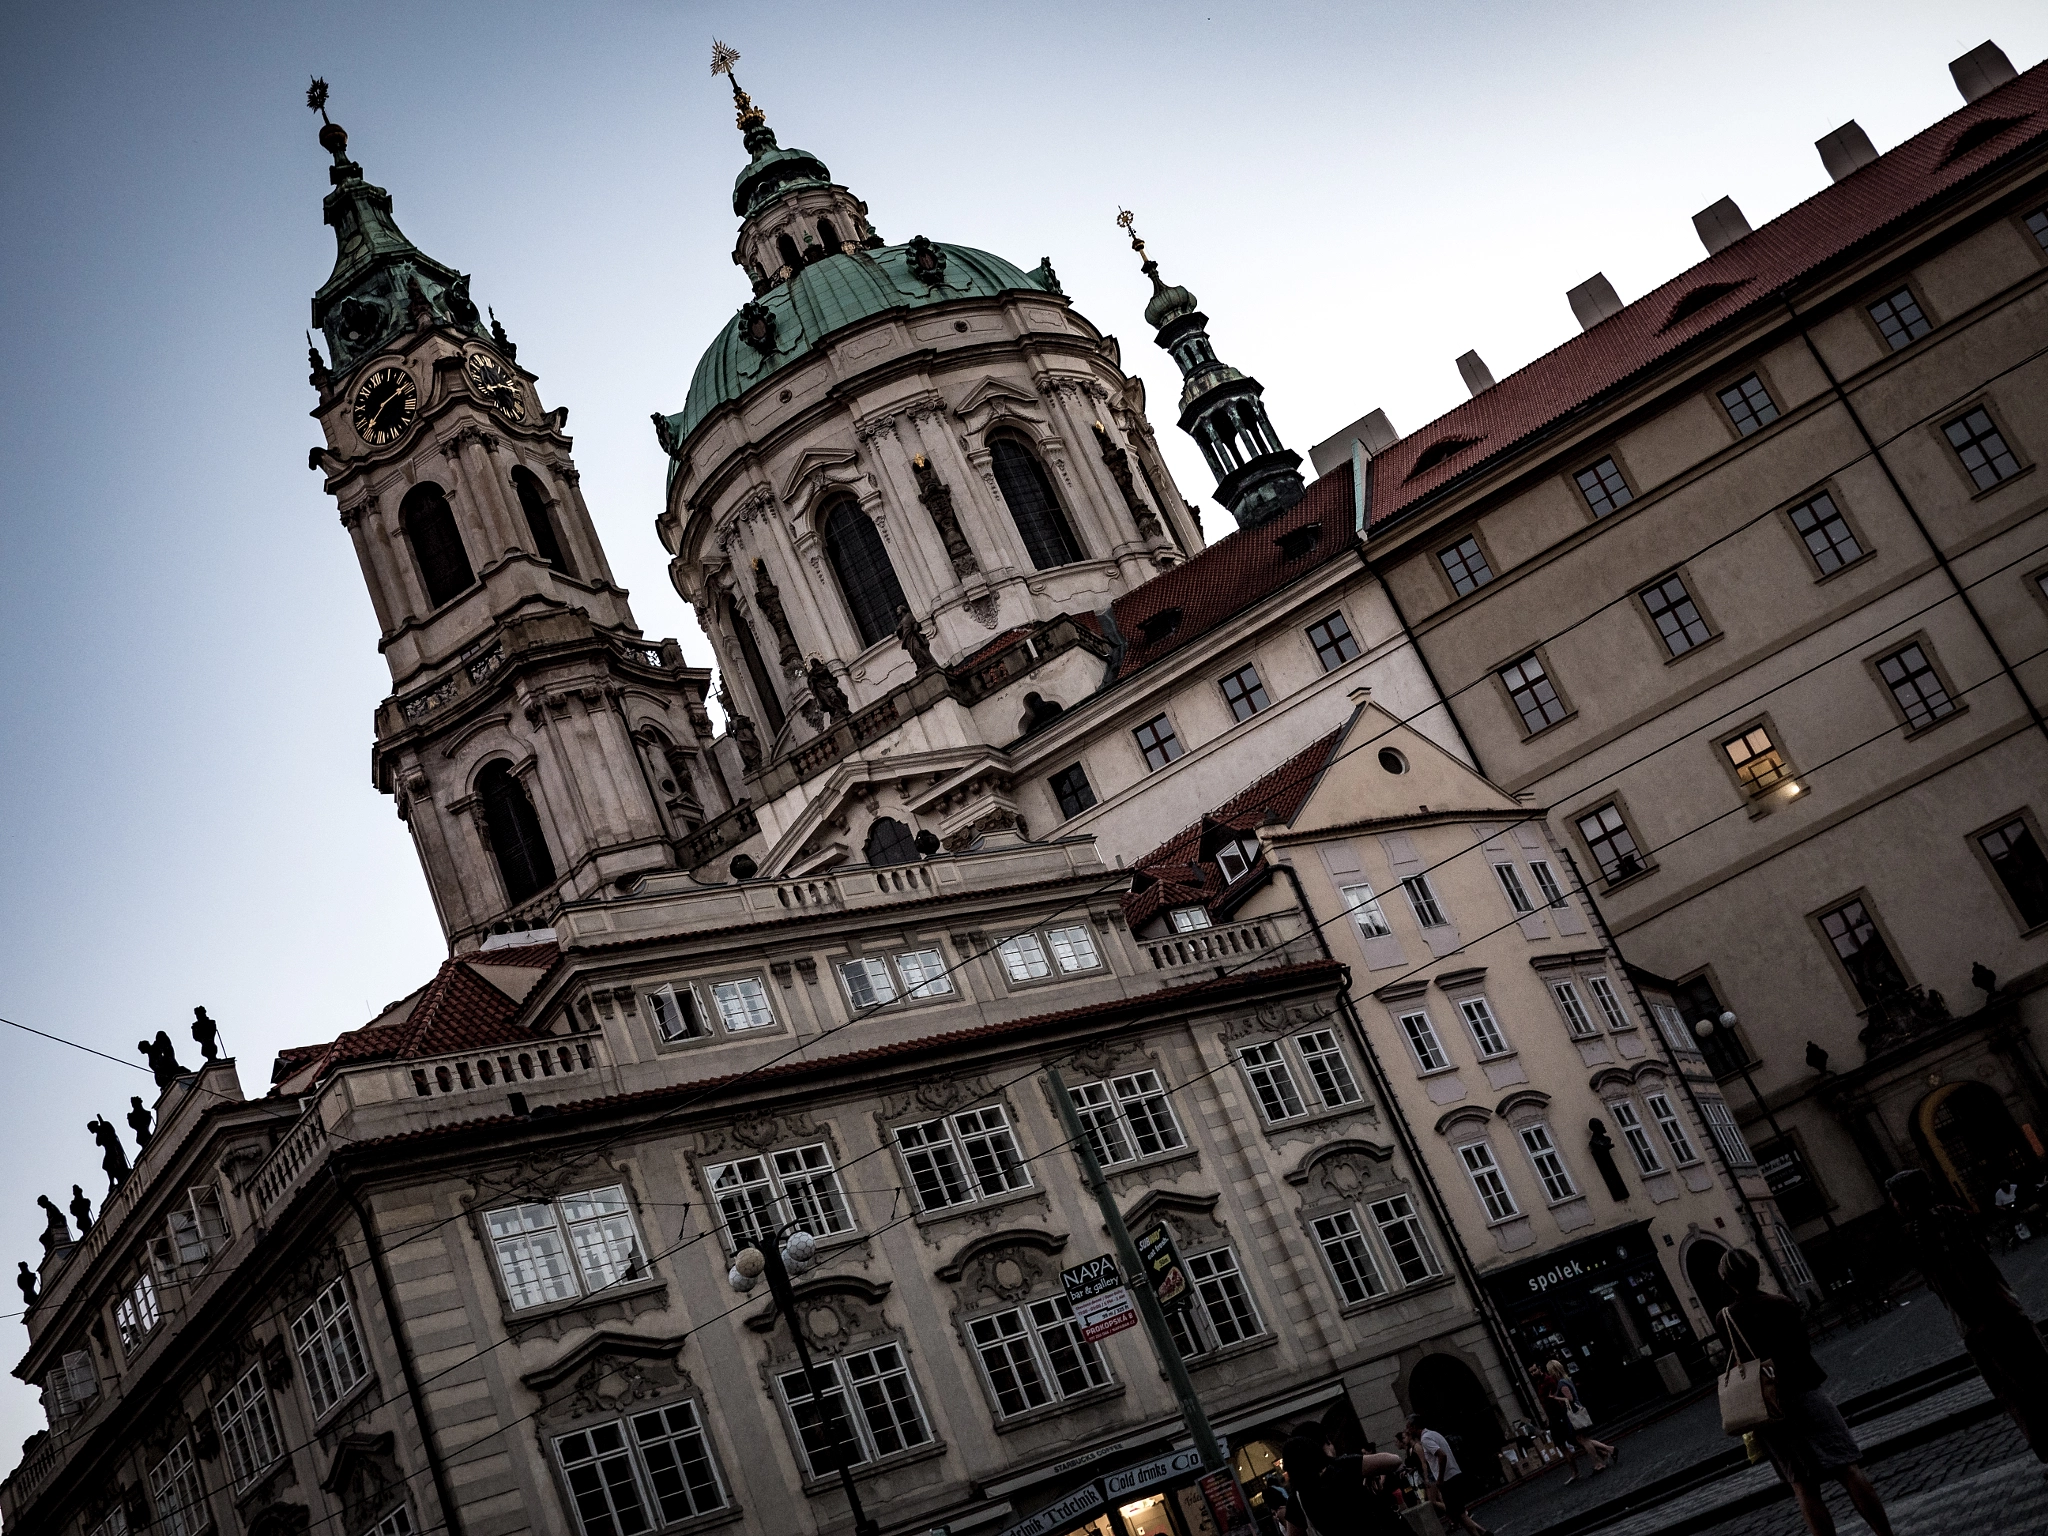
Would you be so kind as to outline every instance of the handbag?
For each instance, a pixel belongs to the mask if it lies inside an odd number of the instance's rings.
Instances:
[[[1590,1429],[1593,1423],[1591,1412],[1584,1405],[1575,1385],[1567,1378],[1559,1382],[1568,1400],[1566,1419],[1572,1428],[1582,1430]]]
[[[1724,1308],[1720,1316],[1731,1341],[1729,1365],[1719,1379],[1718,1394],[1724,1434],[1738,1436],[1781,1418],[1774,1362],[1757,1358],[1734,1321],[1731,1310]],[[1741,1350],[1752,1354],[1751,1360],[1741,1360],[1734,1345],[1739,1343]]]

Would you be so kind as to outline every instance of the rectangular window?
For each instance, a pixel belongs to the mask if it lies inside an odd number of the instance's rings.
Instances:
[[[1564,719],[1568,712],[1538,658],[1532,653],[1500,669],[1498,674],[1529,733],[1534,734]]]
[[[1323,668],[1327,672],[1357,657],[1361,651],[1340,612],[1334,613],[1308,628],[1307,635]]]
[[[1732,1166],[1748,1167],[1754,1163],[1754,1158],[1729,1107],[1723,1100],[1713,1097],[1703,1097],[1700,1102],[1708,1127],[1726,1162]]]
[[[402,1504],[392,1510],[367,1531],[363,1536],[415,1536],[416,1529],[406,1506]]]
[[[759,979],[750,977],[715,984],[712,990],[721,1021],[728,1032],[740,1032],[772,1026],[774,1021],[764,985]]]
[[[1790,511],[1790,519],[1813,559],[1820,575],[1825,576],[1862,557],[1865,552],[1828,494],[1822,493]]]
[[[1676,1163],[1682,1167],[1699,1161],[1698,1154],[1690,1142],[1681,1119],[1668,1096],[1662,1093],[1646,1094],[1645,1102],[1671,1150]]]
[[[662,1521],[674,1522],[725,1507],[727,1500],[695,1402],[683,1402],[633,1415],[631,1421],[635,1445]]]
[[[1772,740],[1766,727],[1759,725],[1721,743],[1742,787],[1753,797],[1767,793],[1791,777],[1789,766]]]
[[[1070,818],[1095,805],[1097,800],[1082,765],[1077,762],[1051,777],[1049,785],[1063,817]]]
[[[1213,854],[1214,860],[1227,882],[1235,882],[1253,867],[1262,856],[1262,846],[1255,836],[1241,836],[1218,847]]]
[[[1978,839],[1979,845],[2028,929],[2048,922],[2048,861],[2025,820],[2018,817]]]
[[[99,1522],[92,1526],[86,1536],[129,1536],[130,1531],[125,1506],[117,1502]]]
[[[1632,501],[1632,493],[1612,456],[1603,458],[1594,465],[1577,473],[1574,478],[1588,505],[1596,517],[1604,517]]]
[[[920,1210],[929,1212],[965,1203],[972,1199],[961,1165],[960,1157],[944,1118],[897,1128],[896,1135]]]
[[[1753,374],[1720,391],[1718,398],[1741,436],[1748,436],[1776,419],[1779,411],[1757,375]]]
[[[1550,908],[1560,908],[1566,906],[1566,899],[1553,869],[1546,861],[1531,859],[1530,868],[1546,906]]]
[[[216,1428],[228,1461],[233,1484],[238,1492],[251,1484],[283,1455],[283,1448],[260,1365],[252,1367],[213,1403]]]
[[[1569,980],[1552,983],[1551,990],[1566,1020],[1569,1033],[1575,1037],[1591,1036],[1597,1033],[1574,983]]]
[[[1610,803],[1577,818],[1577,827],[1604,878],[1612,885],[1642,872],[1644,868],[1637,845],[1617,805]]]
[[[296,1317],[290,1327],[316,1420],[323,1416],[368,1374],[348,1297],[343,1282],[337,1279],[316,1298],[313,1305]]]
[[[1046,936],[1056,962],[1062,972],[1073,972],[1098,968],[1101,962],[1087,927],[1082,924],[1049,930]]]
[[[575,1298],[579,1293],[554,1209],[547,1203],[530,1203],[491,1211],[486,1220],[496,1259],[511,1305],[517,1310]]]
[[[1620,1128],[1640,1171],[1645,1175],[1662,1171],[1662,1165],[1654,1146],[1632,1103],[1626,1100],[1617,1100],[1607,1104],[1608,1112]]]
[[[213,1524],[200,1478],[191,1452],[189,1439],[181,1439],[148,1471],[150,1488],[157,1511],[161,1536],[197,1536]]]
[[[837,1419],[853,1438],[844,1448],[846,1465],[857,1466],[927,1444],[932,1436],[900,1346],[892,1343],[857,1354],[819,1361],[815,1372],[838,1411],[830,1414],[814,1398],[802,1371],[783,1373],[777,1384],[799,1430],[799,1446],[807,1477],[821,1477],[836,1471],[842,1462],[827,1424]]]
[[[1668,1043],[1675,1052],[1693,1053],[1698,1051],[1698,1046],[1692,1037],[1679,1010],[1674,1005],[1659,1002],[1650,1004],[1650,1011]]]
[[[559,1208],[585,1291],[596,1291],[620,1282],[642,1277],[641,1250],[623,1186],[610,1186],[560,1197]]]
[[[1035,1302],[1024,1308],[975,1319],[969,1325],[969,1334],[1000,1416],[1008,1417],[1109,1384],[1111,1377],[1097,1347],[1084,1341],[1067,1300],[1062,1296]]]
[[[1227,1247],[1187,1257],[1185,1271],[1194,1288],[1196,1306],[1174,1315],[1183,1321],[1177,1336],[1184,1355],[1208,1353],[1217,1349],[1227,1348],[1259,1335],[1263,1331],[1231,1249]],[[1188,1349],[1187,1325],[1192,1324],[1194,1349]]]
[[[140,1270],[116,1305],[116,1322],[124,1354],[131,1356],[140,1348],[161,1318],[154,1279],[146,1258]]]
[[[1341,1296],[1347,1304],[1363,1303],[1386,1293],[1387,1286],[1355,1215],[1348,1210],[1314,1220],[1312,1224],[1313,1233],[1331,1270]]]
[[[1404,1283],[1413,1284],[1435,1277],[1440,1271],[1425,1232],[1409,1196],[1402,1194],[1373,1202],[1368,1208]]]
[[[1519,1214],[1518,1208],[1502,1177],[1490,1145],[1482,1141],[1470,1143],[1458,1149],[1461,1160],[1486,1211],[1490,1222],[1506,1220]]]
[[[1903,349],[1917,339],[1930,333],[1931,326],[1909,290],[1902,289],[1868,306],[1868,311],[1887,342],[1895,352]]]
[[[2028,215],[2025,222],[2027,227],[2044,251],[2048,251],[2048,208]]]
[[[1097,1161],[1105,1167],[1132,1160],[1135,1156],[1121,1113],[1106,1084],[1094,1083],[1070,1087],[1069,1093]]]
[[[896,964],[906,989],[906,996],[912,999],[923,999],[951,994],[954,990],[941,955],[937,950],[918,950],[896,955]]]
[[[1162,713],[1135,729],[1134,736],[1149,769],[1156,770],[1164,767],[1183,755],[1183,749],[1168,718]]]
[[[189,1191],[186,1209],[172,1211],[167,1219],[176,1262],[180,1265],[202,1263],[224,1247],[230,1236],[215,1188],[211,1185],[195,1187]]]
[[[800,1222],[819,1238],[853,1231],[854,1223],[826,1146],[815,1144],[777,1152],[771,1157],[756,1156],[707,1167],[704,1173],[733,1249],[768,1241],[775,1230],[789,1221]]]
[[[1576,1196],[1578,1192],[1558,1153],[1547,1126],[1539,1124],[1522,1129],[1520,1139],[1545,1191],[1548,1201],[1553,1204]]]
[[[1155,1070],[1149,1069],[1101,1083],[1073,1086],[1068,1090],[1098,1162],[1107,1166],[1180,1149],[1186,1141],[1173,1115],[1161,1077]]]
[[[96,1365],[90,1350],[67,1351],[62,1357],[60,1366],[47,1373],[44,1383],[51,1399],[50,1408],[53,1418],[79,1411],[99,1394],[100,1387]]]
[[[1482,1058],[1497,1057],[1508,1053],[1509,1048],[1486,999],[1482,996],[1461,1000],[1458,1006]]]
[[[1682,655],[1711,638],[1711,633],[1689,594],[1681,577],[1675,574],[1640,591],[1638,595],[1656,626],[1671,657]]]
[[[703,1020],[694,988],[687,986],[665,985],[647,994],[649,1012],[662,1039],[670,1042],[706,1036],[710,1033]]]
[[[1425,929],[1449,926],[1426,874],[1402,878],[1401,885],[1407,896],[1418,924]]]
[[[1512,863],[1494,864],[1494,871],[1511,908],[1517,915],[1533,912],[1534,907],[1521,880],[1519,872]]]
[[[1980,407],[1945,425],[1944,433],[1979,490],[1985,490],[2020,473],[2020,465],[1986,411]]]
[[[1881,659],[1877,665],[1879,673],[1914,731],[1922,729],[1955,712],[1956,707],[1936,673],[1923,647],[1917,642]]]
[[[1263,1115],[1269,1123],[1298,1117],[1307,1112],[1279,1043],[1268,1042],[1243,1048],[1239,1055]]]
[[[1443,1070],[1449,1066],[1447,1055],[1426,1012],[1418,1011],[1399,1016],[1399,1023],[1415,1057],[1420,1071],[1426,1073]]]
[[[1270,701],[1254,666],[1249,664],[1220,680],[1221,690],[1235,721],[1242,722],[1268,707]]]
[[[1905,980],[1862,900],[1851,900],[1819,917],[1820,925],[1866,1006],[1905,991]]]
[[[1209,928],[1213,925],[1206,908],[1198,906],[1175,908],[1170,914],[1172,929],[1177,933],[1187,933]]]
[[[1336,1108],[1356,1101],[1362,1096],[1333,1031],[1319,1030],[1302,1034],[1296,1043],[1316,1093],[1325,1108]]]
[[[1369,884],[1358,884],[1343,887],[1341,891],[1362,938],[1374,938],[1387,936],[1391,930],[1373,890]]]
[[[1634,1027],[1609,978],[1603,974],[1594,974],[1585,978],[1601,1014],[1606,1027],[1611,1032],[1625,1031]]]
[[[1002,1107],[991,1106],[901,1128],[896,1132],[920,1209],[929,1212],[1029,1187],[1030,1181]]]
[[[1474,537],[1468,536],[1454,545],[1439,552],[1438,557],[1458,596],[1463,596],[1493,581],[1493,575]]]
[[[1044,978],[1051,974],[1051,965],[1037,936],[1028,932],[1002,940],[997,949],[1007,974],[1012,982],[1025,982]]]
[[[855,1008],[878,1007],[893,1001],[896,995],[886,961],[875,956],[842,962],[838,969]]]
[[[685,1402],[632,1415],[630,1442],[623,1422],[600,1424],[556,1439],[556,1454],[567,1480],[582,1536],[621,1536],[724,1508],[727,1501],[695,1403]],[[647,1506],[649,1493],[654,1507],[651,1517]]]

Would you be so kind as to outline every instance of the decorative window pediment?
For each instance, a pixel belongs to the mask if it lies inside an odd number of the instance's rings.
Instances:
[[[948,1283],[965,1283],[971,1300],[985,1296],[1013,1302],[1051,1280],[1057,1281],[1056,1257],[1068,1246],[1069,1236],[1034,1228],[1015,1228],[984,1234],[963,1245],[954,1256],[934,1270],[937,1278]]]
[[[1306,1186],[1312,1194],[1341,1199],[1355,1198],[1359,1190],[1377,1179],[1376,1165],[1385,1165],[1393,1159],[1393,1149],[1361,1138],[1348,1138],[1312,1148],[1285,1177],[1288,1183],[1300,1187]]]
[[[811,448],[801,455],[786,477],[780,496],[781,503],[794,516],[802,517],[823,493],[836,489],[857,487],[861,480],[856,451],[849,449]]]

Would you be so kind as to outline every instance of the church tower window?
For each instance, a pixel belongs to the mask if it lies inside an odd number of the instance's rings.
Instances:
[[[555,883],[556,874],[534,806],[508,760],[498,759],[487,765],[477,779],[477,791],[482,803],[491,846],[509,900],[516,904]]]
[[[736,599],[729,592],[725,599],[725,618],[772,736],[781,731],[785,716],[771,676],[749,624]]]
[[[534,546],[534,551],[555,570],[573,576],[575,571],[561,549],[546,496],[535,476],[523,467],[514,467],[511,476]]]
[[[991,441],[992,465],[998,485],[1036,569],[1047,569],[1078,561],[1082,556],[1037,456],[1014,438],[998,437]]]
[[[874,523],[853,500],[843,498],[832,507],[824,522],[825,543],[834,570],[864,645],[874,644],[895,632],[897,609],[908,604]]]
[[[414,557],[431,607],[439,608],[475,584],[475,577],[446,495],[438,485],[428,482],[417,486],[407,497],[401,511],[402,525],[413,549]]]
[[[793,238],[786,232],[779,235],[776,242],[777,250],[784,266],[793,272],[801,268],[803,264],[802,258]]]
[[[843,243],[834,226],[829,219],[821,218],[817,226],[819,240],[826,254],[831,255],[839,254],[843,248]]]

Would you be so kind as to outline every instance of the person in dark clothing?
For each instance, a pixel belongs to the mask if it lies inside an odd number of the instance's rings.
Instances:
[[[1720,1261],[1719,1276],[1738,1298],[1717,1317],[1717,1324],[1734,1360],[1773,1362],[1780,1415],[1753,1431],[1783,1483],[1791,1487],[1811,1536],[1835,1536],[1835,1521],[1823,1498],[1823,1483],[1830,1476],[1841,1483],[1859,1514],[1878,1536],[1894,1536],[1884,1506],[1860,1465],[1861,1450],[1838,1409],[1821,1386],[1827,1375],[1811,1355],[1804,1316],[1793,1301],[1760,1291],[1760,1266],[1753,1253],[1731,1248]]]
[[[2038,1460],[2048,1464],[2048,1348],[1989,1253],[1972,1217],[1958,1206],[1936,1200],[1934,1187],[1925,1170],[1911,1169],[1892,1176],[1886,1183],[1888,1195],[1905,1225],[1918,1265],[1932,1290],[1945,1303],[1964,1344],[1998,1403],[2019,1427]]]
[[[1406,1530],[1388,1492],[1374,1485],[1377,1479],[1400,1470],[1404,1458],[1394,1454],[1337,1455],[1321,1426],[1311,1426],[1307,1434],[1298,1433],[1283,1445],[1283,1458],[1291,1497],[1286,1505],[1289,1536],[1304,1536],[1312,1529],[1316,1536],[1406,1536]]]

